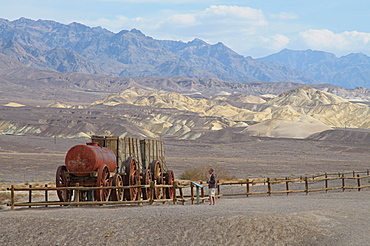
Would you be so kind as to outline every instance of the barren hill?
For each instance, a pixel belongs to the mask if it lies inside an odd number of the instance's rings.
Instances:
[[[309,106],[309,107],[321,105],[334,104],[338,104],[343,102],[347,102],[349,101],[344,99],[330,93],[320,91],[313,88],[306,86],[302,86],[304,87],[299,87],[287,92],[281,94],[277,97],[269,101],[270,104],[281,106],[283,105],[298,106]]]
[[[245,138],[249,140],[249,136],[266,137],[299,138],[306,138],[312,134],[317,133],[337,127],[370,128],[369,106],[352,103],[337,96],[305,86],[282,93],[278,97],[271,99],[237,93],[223,93],[213,96],[204,97],[184,95],[179,93],[159,90],[130,87],[118,93],[113,93],[100,100],[82,105],[67,103],[60,101],[48,104],[46,108],[30,107],[8,107],[12,105],[2,107],[3,116],[0,129],[3,134],[37,134],[45,136],[72,137],[87,137],[94,134],[103,134],[107,132],[116,135],[127,134],[138,137],[158,138],[162,136],[172,137],[178,139],[197,139],[206,134],[222,130],[228,135],[227,130],[233,133],[229,137],[240,139]],[[28,111],[29,116],[23,118],[19,116]]]

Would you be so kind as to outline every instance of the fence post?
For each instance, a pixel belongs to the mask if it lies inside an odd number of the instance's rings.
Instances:
[[[305,191],[307,196],[309,192],[309,188],[308,179],[309,178],[305,177]]]
[[[142,188],[140,187],[138,188],[136,189],[138,189],[137,196],[137,200],[142,200]],[[141,185],[141,183],[140,178],[138,184]],[[142,203],[138,203],[139,206],[143,204]]]
[[[204,189],[203,182],[200,182],[201,186],[202,185],[201,189],[201,193],[202,201],[200,202],[205,203],[205,198],[204,200],[205,194]]]
[[[271,196],[271,187],[270,178],[267,178],[268,190],[268,195]]]
[[[345,177],[343,173],[342,175],[342,179],[341,177],[342,181],[342,190],[344,193],[345,189]]]
[[[14,210],[14,185],[11,185],[11,210]]]
[[[362,191],[361,190],[360,186],[361,188],[360,180],[360,176],[358,173],[357,178],[357,182],[359,189],[358,187],[358,191]]]
[[[180,193],[180,197],[182,201],[182,205],[185,205],[185,202],[183,192],[182,187],[179,188]]]
[[[246,190],[247,194],[246,194],[248,198],[250,194],[250,186],[249,179],[247,179],[246,182]]]
[[[194,204],[194,187],[193,183],[190,183],[191,191],[191,204]]]
[[[45,202],[48,202],[48,191],[49,190],[45,189]],[[45,188],[49,187],[47,186],[49,185],[45,184]],[[48,207],[48,205],[45,205],[45,207]]]
[[[289,196],[289,179],[290,178],[286,177],[286,184],[287,196]]]
[[[326,194],[328,191],[328,176],[326,172],[325,174],[325,188]]]
[[[164,187],[161,188],[163,196],[162,199],[166,200],[167,198],[167,192],[166,192],[168,188],[169,190],[169,187],[164,188]],[[163,201],[162,204],[165,204],[166,202],[167,201]]]
[[[32,203],[32,190],[29,190],[29,203]],[[29,188],[32,188],[32,185],[29,185]],[[28,207],[31,208],[31,206]]]
[[[176,192],[177,186],[177,181],[174,181],[173,184],[173,189],[172,187],[173,191],[173,204],[176,205],[177,203],[177,198],[176,194],[177,190]]]
[[[76,204],[77,202],[76,207],[79,207],[80,197],[80,191],[78,190],[75,191],[76,197]],[[76,183],[76,187],[79,187],[79,183]]]
[[[149,205],[152,205],[154,203],[154,199],[155,185],[155,181],[150,181],[150,194]]]

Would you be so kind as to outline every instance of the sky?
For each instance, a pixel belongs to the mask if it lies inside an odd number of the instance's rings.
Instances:
[[[281,51],[282,49],[303,50],[309,49],[330,52],[340,57],[352,53],[363,53],[370,56],[370,0],[338,0],[334,1],[320,0],[227,0],[212,1],[204,0],[0,0],[0,17],[11,21],[23,17],[34,19],[52,20],[66,24],[77,22],[91,27],[100,26],[116,33],[122,30],[138,29],[148,36],[163,40],[174,40],[186,42],[199,38],[211,44],[221,42],[241,55],[256,58],[263,57]]]

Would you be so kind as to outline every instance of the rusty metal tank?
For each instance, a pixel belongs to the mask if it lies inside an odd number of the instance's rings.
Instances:
[[[71,148],[67,153],[65,159],[65,164],[69,172],[88,172],[97,171],[101,165],[107,165],[110,172],[114,172],[116,168],[117,163],[116,162],[116,157],[114,153],[110,149],[100,146],[97,142],[92,142],[85,145],[77,145]],[[89,174],[76,174],[76,176],[85,176]]]

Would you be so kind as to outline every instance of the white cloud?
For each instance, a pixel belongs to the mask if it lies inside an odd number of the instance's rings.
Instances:
[[[247,7],[232,6],[220,5],[213,5],[198,14],[199,17],[206,18],[213,18],[232,19],[239,18],[237,19],[251,20],[258,21],[263,20],[266,18],[261,10],[254,9]]]
[[[340,33],[335,33],[329,30],[324,29],[322,30],[310,29],[299,34],[305,44],[309,48],[328,51],[338,54],[345,54],[349,52],[364,52],[370,50],[369,43],[370,45],[370,33],[359,32],[355,31],[347,31]]]
[[[195,25],[197,21],[195,15],[191,14],[176,14],[167,18],[167,21],[171,22],[172,24],[189,25]]]
[[[278,14],[273,14],[269,16],[273,19],[275,19],[283,21],[288,20],[292,20],[299,19],[299,16],[297,14],[293,13],[286,12],[282,12]]]
[[[287,46],[289,44],[290,40],[287,36],[280,34],[275,34],[275,35],[268,37],[264,36],[260,36],[260,40],[265,44],[265,46],[269,47],[270,50],[280,50]]]

